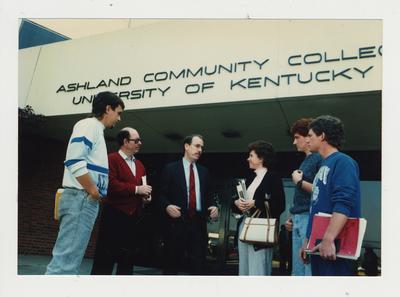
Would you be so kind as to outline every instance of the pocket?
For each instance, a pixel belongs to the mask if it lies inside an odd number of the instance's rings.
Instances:
[[[93,199],[88,192],[87,194],[86,192],[86,197],[85,197],[88,203],[94,204],[98,204],[99,200],[97,199]]]
[[[59,202],[58,210],[58,214],[59,218],[64,215],[67,214],[73,214],[77,212],[78,212],[81,207],[82,203],[82,199],[79,199],[78,194],[78,192],[74,190],[65,189],[63,193]]]
[[[82,211],[90,218],[93,218],[93,222],[89,218],[90,223],[90,224],[95,222],[94,221],[96,218],[98,213],[99,207],[99,201],[92,198],[91,197],[87,192],[84,199],[83,207]]]

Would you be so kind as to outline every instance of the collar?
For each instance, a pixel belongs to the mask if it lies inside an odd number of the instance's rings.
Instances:
[[[337,150],[332,152],[324,158],[325,160],[334,156],[338,154],[340,152]]]
[[[134,161],[135,159],[134,155],[132,155],[132,157],[127,156],[124,152],[120,149],[118,152],[123,159],[126,160]]]
[[[193,167],[197,167],[196,166],[195,162],[191,163],[188,161],[188,160],[183,157],[183,159],[182,157],[183,163],[185,167],[189,167],[191,165],[189,164],[193,164]]]
[[[255,173],[258,177],[264,175],[265,175],[266,171],[267,173],[267,168],[263,167],[262,167],[260,168],[259,168],[254,171]]]

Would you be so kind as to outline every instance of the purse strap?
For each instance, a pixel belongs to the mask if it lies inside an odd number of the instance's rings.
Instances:
[[[269,210],[269,205],[268,201],[266,201],[264,202],[266,213],[266,218],[269,219],[271,218],[270,209]],[[258,218],[261,213],[261,210],[259,209],[257,209],[252,215],[250,218]]]
[[[251,224],[252,219],[257,218],[258,218],[261,213],[260,209],[257,209],[249,219],[249,221],[247,225],[245,224],[244,228],[246,228],[245,231],[244,235],[244,239],[246,239],[246,236],[249,228]],[[268,225],[267,232],[267,236],[268,238],[268,234],[271,227],[270,224],[270,220],[269,220],[271,216],[270,214],[269,205],[268,201],[265,201],[264,205],[265,205],[267,220],[267,227]]]
[[[271,217],[269,205],[268,201],[265,201],[264,203],[266,211],[266,215],[269,220]]]
[[[259,209],[257,209],[252,215],[250,218],[258,218],[260,214],[261,213]]]
[[[270,227],[270,221],[269,223],[271,216],[271,215],[268,201],[265,201],[266,214],[268,219],[268,228],[269,226]],[[277,243],[278,239],[278,233],[276,223],[275,224],[275,240]],[[268,229],[267,233],[269,233],[269,229],[271,229],[269,228]],[[278,218],[276,222],[280,221],[278,220]],[[278,225],[279,227],[279,224]],[[267,235],[268,237],[268,234]]]

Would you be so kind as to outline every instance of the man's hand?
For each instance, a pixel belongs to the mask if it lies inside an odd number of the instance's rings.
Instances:
[[[89,198],[91,198],[93,200],[98,201],[100,198],[100,194],[97,188],[93,191],[90,191],[92,192],[87,194],[89,194]]]
[[[292,180],[295,185],[297,185],[298,182],[303,179],[303,172],[301,170],[297,169],[292,172]]]
[[[167,214],[172,218],[177,218],[181,217],[181,208],[175,205],[170,204],[170,205],[167,206],[166,209]]]
[[[331,240],[324,238],[321,242],[313,248],[312,252],[319,251],[321,257],[326,260],[336,260],[336,248],[333,240]]]
[[[292,217],[289,217],[285,222],[285,227],[287,231],[291,232],[293,229],[293,224]]]
[[[146,196],[150,196],[150,195],[152,191],[152,187],[148,185],[140,185],[142,186],[137,186],[136,189],[136,194]]]
[[[76,177],[77,181],[81,184],[85,191],[89,194],[89,198],[96,201],[100,199],[100,195],[99,191],[97,187],[93,182],[89,174],[87,173],[80,176]]]
[[[309,257],[307,257],[307,252],[306,254],[305,250],[308,244],[308,240],[307,237],[304,241],[302,246],[299,252],[299,256],[303,263],[305,264],[309,263]]]
[[[210,218],[212,219],[216,219],[218,216],[218,208],[216,206],[212,206],[208,208],[208,210],[210,213]]]
[[[146,204],[150,203],[152,199],[151,195],[149,196],[142,197],[142,200],[144,204]]]

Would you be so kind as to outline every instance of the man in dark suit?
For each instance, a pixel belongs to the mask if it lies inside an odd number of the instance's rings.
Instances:
[[[151,198],[152,187],[147,185],[145,169],[142,163],[133,156],[139,151],[142,144],[139,134],[135,129],[127,127],[121,130],[117,136],[117,140],[120,147],[119,151],[108,155],[109,169],[109,184],[107,197],[103,201],[103,208],[100,221],[100,229],[91,274],[107,275],[112,274],[114,264],[117,263],[117,267],[116,274],[125,275],[131,275],[133,272],[133,252],[135,241],[135,230],[143,207],[143,203],[148,203]]]
[[[214,205],[209,193],[209,174],[207,169],[197,163],[202,153],[204,146],[203,136],[195,134],[185,137],[183,144],[184,148],[184,155],[182,159],[166,165],[163,171],[160,183],[160,203],[163,210],[166,214],[166,250],[164,274],[177,274],[182,267],[184,258],[188,259],[188,272],[191,274],[200,275],[205,273],[206,256],[208,239],[207,230],[207,216],[214,220],[218,215],[218,208]]]

